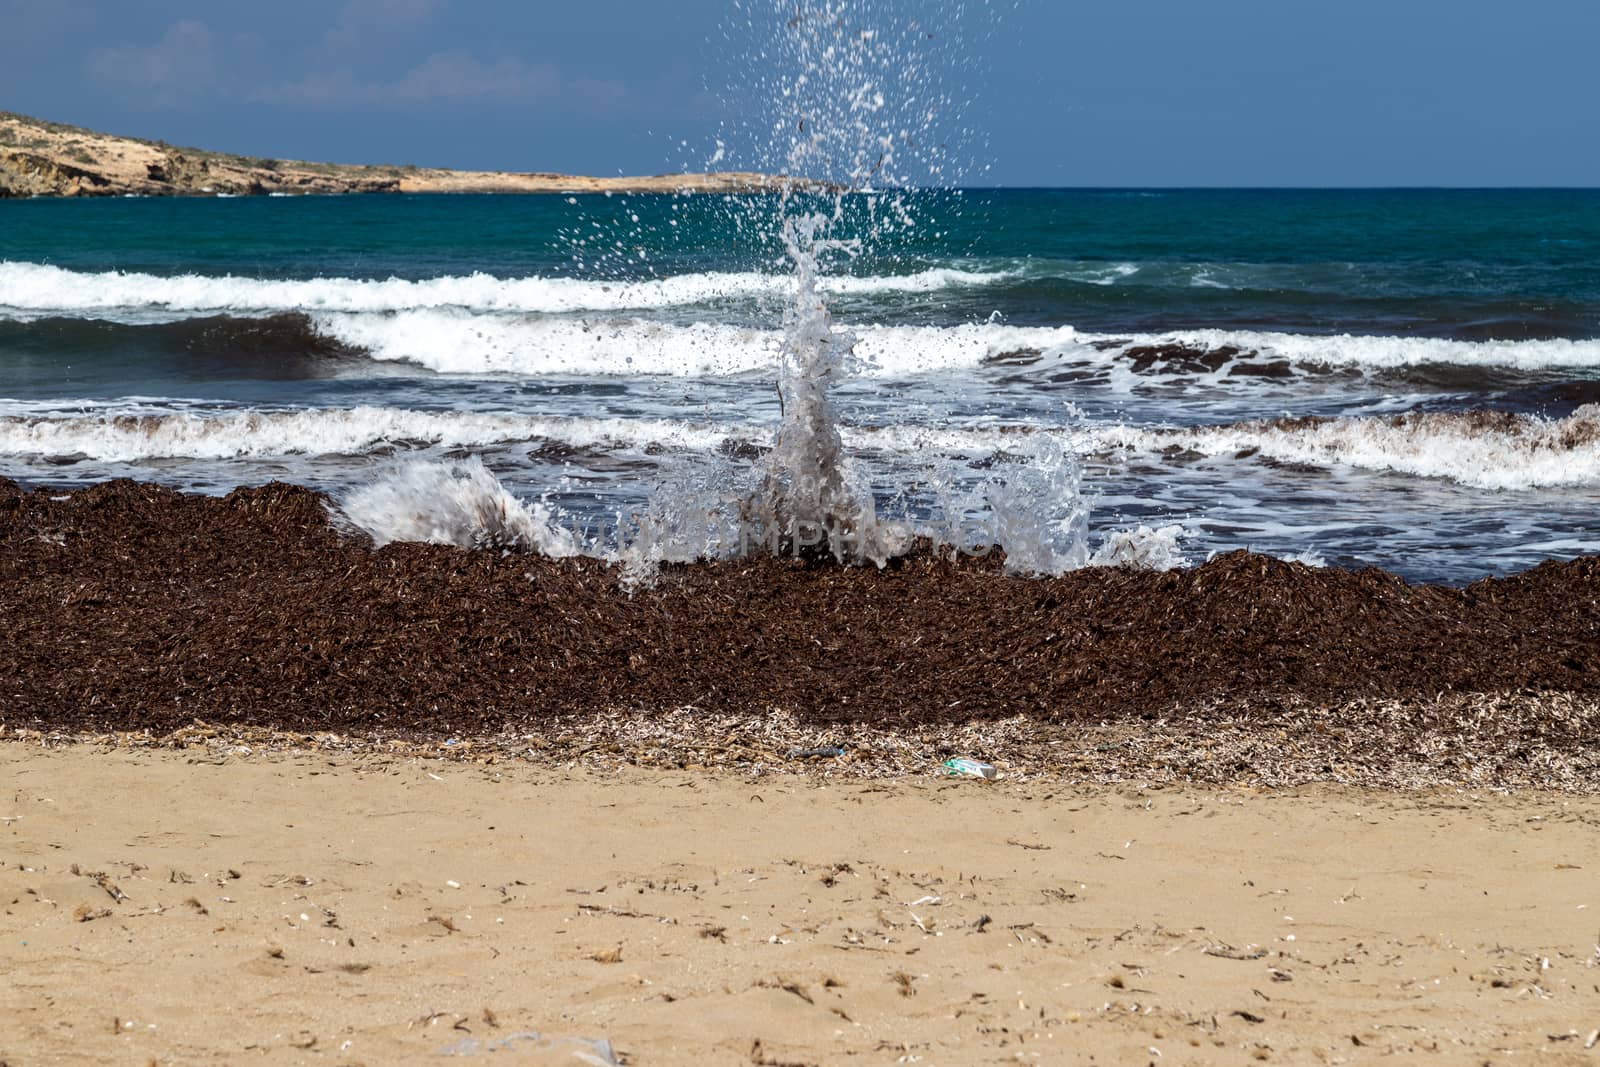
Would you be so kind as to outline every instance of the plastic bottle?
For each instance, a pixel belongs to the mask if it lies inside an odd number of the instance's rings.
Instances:
[[[940,765],[942,773],[948,776],[979,778],[992,780],[998,777],[998,772],[993,764],[969,758],[950,758]]]

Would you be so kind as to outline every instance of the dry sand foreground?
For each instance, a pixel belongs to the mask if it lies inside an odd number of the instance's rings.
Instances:
[[[1599,798],[1554,795],[1060,786],[905,779],[873,782],[628,770],[609,772],[326,754],[225,755],[0,744],[0,1063],[409,1063],[523,1031],[611,1039],[621,1061],[639,1064],[1367,1062],[1600,1063]],[[519,1041],[491,1062],[564,1062]]]

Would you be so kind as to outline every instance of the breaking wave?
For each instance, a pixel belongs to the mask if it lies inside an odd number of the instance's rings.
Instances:
[[[1372,371],[1436,365],[1511,370],[1600,369],[1600,341],[1469,342],[1414,338],[1292,335],[1221,331],[1198,334],[1103,335],[1081,332],[1072,327],[1021,327],[977,323],[948,326],[850,325],[855,355],[868,375],[890,376],[999,365],[1100,378],[1132,388],[1138,379],[1224,380],[1255,381],[1328,369]],[[771,369],[782,340],[782,331],[708,322],[681,324],[634,318],[518,318],[482,316],[447,310],[423,310],[384,315],[318,314],[311,319],[317,332],[379,360],[409,362],[441,373],[727,376]]]
[[[1225,426],[1178,430],[1111,430],[1100,435],[1104,444],[1145,451],[1185,450],[1205,455],[1323,466],[1341,465],[1452,481],[1476,488],[1503,490],[1600,485],[1600,405],[1589,404],[1560,419],[1545,419],[1499,412],[1415,413],[1385,417],[1325,418],[1312,417],[1249,421]]]
[[[1600,485],[1600,405],[1588,404],[1559,420],[1489,411],[1411,413],[1381,416],[1286,418],[1184,428],[1152,428],[1086,423],[1049,427],[983,424],[964,426],[841,426],[842,443],[854,453],[900,456],[990,456],[1027,450],[1032,439],[1051,438],[1073,456],[1113,456],[1132,453],[1156,456],[1189,454],[1230,461],[1349,467],[1446,480],[1475,488],[1503,490]],[[701,423],[674,419],[527,415],[508,412],[424,411],[372,406],[271,411],[170,411],[149,404],[137,411],[41,412],[0,415],[0,456],[70,456],[115,463],[167,458],[211,460],[280,455],[362,455],[402,448],[472,448],[540,441],[563,448],[637,453],[653,450],[705,453],[762,449],[770,438],[770,426],[757,423]]]
[[[671,420],[527,416],[508,413],[430,412],[391,408],[359,407],[348,409],[312,409],[277,412],[246,411],[215,413],[101,413],[71,416],[14,415],[0,417],[0,455],[80,456],[106,462],[131,462],[157,458],[224,459],[252,456],[365,454],[396,445],[470,447],[549,439],[573,448],[640,449],[652,446],[700,450],[715,449],[736,435],[733,428],[701,427]]]
[[[1178,357],[1229,354],[1281,360],[1297,365],[1381,369],[1434,365],[1531,370],[1600,368],[1600,340],[1576,340],[1566,339],[1469,341],[1415,336],[1322,335],[1256,331],[1200,330],[1138,336],[1128,341],[1127,347],[1148,346],[1168,349]]]
[[[347,493],[334,514],[335,520],[365,532],[378,547],[396,541],[454,545],[462,547],[530,551],[557,559],[577,555],[583,550],[575,536],[554,521],[555,514],[546,502],[525,502],[509,493],[479,459],[473,458],[462,462],[417,464],[391,471],[382,479]]]
[[[956,326],[852,326],[855,357],[874,375],[916,374],[997,364],[1042,365],[1106,377],[1277,378],[1315,367],[1372,370],[1437,365],[1522,370],[1600,368],[1600,341],[1465,342],[1400,338],[1315,338],[1296,335],[1217,332],[1210,346],[1173,340],[1171,335],[1110,336],[1082,333],[1071,327],[1017,327],[969,323]],[[441,373],[574,374],[722,376],[770,369],[782,337],[780,331],[716,323],[672,324],[639,319],[491,318],[444,311],[413,311],[390,316],[320,315],[312,319],[316,330],[339,343],[363,349],[374,359],[409,362]]]
[[[68,313],[117,313],[159,316],[202,314],[267,314],[279,312],[354,312],[376,313],[442,309],[487,313],[552,313],[655,309],[711,303],[726,299],[789,295],[793,280],[783,276],[751,272],[706,272],[639,280],[613,280],[542,277],[501,278],[482,273],[415,280],[396,278],[373,280],[340,277],[291,280],[188,274],[168,276],[122,271],[80,272],[34,263],[0,262],[0,308],[35,317]],[[821,286],[826,293],[850,294],[935,292],[941,289],[994,284],[1013,276],[1009,272],[983,273],[945,267],[901,275],[828,277]]]
[[[450,374],[730,376],[768,370],[775,365],[782,331],[733,323],[718,302],[789,297],[792,277],[754,272],[706,272],[640,280],[464,275],[419,280],[332,278],[277,280],[246,277],[74,271],[38,263],[0,262],[0,323],[57,322],[53,343],[90,349],[120,342],[105,331],[71,334],[69,324],[93,321],[176,330],[174,342],[224,355],[265,349],[310,355],[355,354]],[[1080,378],[1130,390],[1153,380],[1192,385],[1239,383],[1330,373],[1371,373],[1419,368],[1461,368],[1508,372],[1600,372],[1598,339],[1481,340],[1219,329],[1115,334],[1052,326],[975,322],[941,325],[846,324],[866,373],[887,376],[992,366],[1004,373]],[[943,267],[902,275],[820,277],[817,284],[824,295],[927,293],[998,286],[1027,275],[1023,267],[1004,265],[981,271]],[[678,322],[650,315],[674,307]],[[1115,276],[1126,264],[1103,269]]]
[[[539,375],[648,375],[712,377],[771,371],[783,341],[783,331],[718,323],[672,324],[648,319],[494,318],[444,311],[411,311],[390,316],[320,315],[312,317],[315,330],[343,345],[364,350],[374,360],[409,362],[440,373]],[[1078,336],[1074,329],[1021,329],[980,325],[950,327],[910,326],[849,327],[856,340],[852,351],[863,373],[887,376],[976,367],[1004,353],[1042,343],[1065,351]]]
[[[1040,433],[1056,436],[1073,452],[1081,456],[1135,453],[1154,456],[1192,454],[1217,459],[1327,467],[1342,466],[1449,481],[1473,488],[1500,490],[1600,486],[1600,404],[1586,404],[1560,420],[1488,410],[1457,412],[1416,412],[1379,416],[1281,418],[1182,428],[1150,428],[1085,424],[1047,429],[1031,426],[949,427],[860,427],[845,431],[845,441],[853,448],[904,454],[923,452],[979,456],[1015,450],[1019,439]]]

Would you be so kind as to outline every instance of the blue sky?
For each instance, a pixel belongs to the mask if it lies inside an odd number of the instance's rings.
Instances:
[[[1600,185],[1600,4],[1592,0],[1344,0],[1314,4],[1283,0],[998,0],[958,3],[858,0],[890,23],[915,19],[930,28],[936,74],[950,95],[971,100],[965,117],[987,143],[967,150],[984,182],[1015,185]],[[205,4],[179,0],[0,0],[0,107],[95,128],[236,152],[329,160],[600,173],[655,173],[703,162],[752,68],[748,48],[726,40],[731,0],[512,2],[485,0],[282,0],[269,4]]]

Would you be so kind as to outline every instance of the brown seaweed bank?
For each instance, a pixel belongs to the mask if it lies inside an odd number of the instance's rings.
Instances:
[[[324,496],[280,483],[210,498],[122,480],[67,494],[0,483],[0,698],[10,723],[86,729],[170,729],[197,719],[297,729],[409,732],[493,730],[578,714],[698,707],[714,714],[781,709],[805,721],[909,726],[1023,715],[1046,722],[1137,721],[1215,704],[1292,700],[1329,704],[1367,698],[1432,699],[1442,693],[1593,693],[1600,689],[1600,557],[1549,564],[1465,587],[1415,586],[1382,571],[1321,570],[1238,551],[1184,572],[1088,569],[1045,580],[1004,578],[992,562],[913,557],[880,570],[765,559],[671,568],[652,586],[629,594],[610,565],[413,544],[374,548],[331,527]]]

